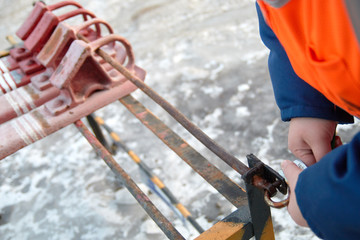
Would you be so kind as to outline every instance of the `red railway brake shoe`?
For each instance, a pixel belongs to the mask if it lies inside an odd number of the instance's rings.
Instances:
[[[136,86],[96,53],[99,48],[105,52],[121,64],[126,64],[126,68],[140,79],[145,80],[146,71],[135,65],[133,52],[129,42],[120,36],[112,34],[112,29],[106,22],[96,19],[94,14],[84,9],[74,1],[65,1],[58,4],[47,6],[40,2],[36,3],[33,11],[18,31],[17,35],[24,40],[24,46],[12,49],[9,56],[0,59],[0,136],[0,160],[22,148],[56,131],[136,90]],[[72,27],[63,21],[76,15],[82,15],[85,21],[78,26]],[[77,9],[59,16],[55,15],[52,11],[66,5],[75,5]],[[106,25],[110,34],[104,37],[101,36],[100,24]],[[89,41],[76,40],[79,34],[86,37]],[[88,21],[87,16],[93,18]]]
[[[101,37],[101,34],[99,24],[102,24],[106,26],[110,34],[112,34],[113,30],[110,25],[106,22],[102,20],[97,18],[93,18],[93,19],[86,21],[81,24],[77,26],[71,26],[64,22],[60,22],[51,36],[45,45],[39,53],[37,59],[46,67],[51,67],[56,68],[66,53],[71,43],[77,38],[77,34],[80,33],[84,35],[91,41],[95,40]],[[96,25],[97,27],[96,32],[89,27],[92,25]]]
[[[94,14],[87,10],[80,8],[81,9],[76,9],[72,11],[59,16],[56,16],[53,12],[49,11],[45,12],[41,18],[39,22],[29,36],[24,42],[24,45],[29,51],[38,53],[46,43],[55,29],[58,24],[63,21],[78,15],[83,15],[85,19],[87,15],[93,18],[97,17]]]
[[[37,1],[34,6],[33,10],[16,33],[16,35],[21,39],[25,41],[38,24],[44,13],[48,11],[52,11],[70,5],[75,6],[78,8],[82,8],[82,6],[76,2],[72,1],[64,1],[51,5],[46,5],[42,2],[41,1]]]
[[[61,90],[60,95],[55,99],[47,103],[46,104],[47,109],[55,115],[59,114],[66,110],[82,103],[94,92],[100,90],[108,89],[121,84],[128,80],[116,70],[111,67],[106,67],[106,63],[101,64],[99,59],[102,59],[94,52],[98,49],[104,46],[111,46],[113,42],[121,42],[124,47],[125,47],[128,59],[126,67],[132,72],[135,73],[135,65],[133,52],[131,46],[127,40],[117,35],[112,34],[89,43],[79,40],[74,40],[60,64],[50,79],[51,84]]]

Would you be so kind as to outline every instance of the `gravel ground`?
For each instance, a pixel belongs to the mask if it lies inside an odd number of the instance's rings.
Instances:
[[[136,64],[147,71],[146,82],[217,142],[238,158],[245,161],[246,154],[253,153],[277,170],[282,159],[293,159],[286,146],[288,124],[281,122],[274,100],[266,64],[268,52],[261,42],[258,33],[256,13],[253,0],[178,0],[168,1],[164,0],[92,1],[79,0],[78,2],[101,18],[109,22],[115,32],[127,38],[131,43],[135,52]],[[0,239],[167,239],[137,204],[130,194],[118,183],[112,173],[96,155],[74,126],[69,126],[2,160],[0,164]],[[190,211],[203,228],[208,228],[234,210],[232,206],[146,129],[119,103],[114,103],[96,112],[115,129],[123,139],[160,177]],[[4,36],[14,34],[31,10],[31,1],[21,0],[0,0],[0,47],[9,47]],[[200,152],[235,181],[239,182],[241,178],[201,145],[177,124],[172,118],[140,91],[136,91],[133,95]],[[284,210],[272,210],[276,239],[290,239],[313,240],[317,239],[310,230],[297,227]],[[151,199],[173,223],[186,239],[193,239],[198,235],[190,225],[186,225],[152,193]],[[136,165],[132,163],[124,153],[118,152],[116,157],[121,165],[145,191],[149,191],[143,183]],[[357,129],[353,126],[339,127],[339,133],[345,142],[351,139]],[[44,1],[50,5],[57,1]]]

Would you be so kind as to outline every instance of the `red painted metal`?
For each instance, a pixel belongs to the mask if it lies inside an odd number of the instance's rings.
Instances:
[[[117,35],[112,34],[112,28],[105,22],[95,18],[93,14],[83,9],[77,9],[58,18],[50,11],[45,12],[34,29],[25,41],[25,47],[15,49],[9,57],[1,59],[4,67],[0,64],[2,72],[0,80],[0,88],[5,95],[0,96],[0,136],[0,159],[66,126],[104,106],[134,91],[137,87],[116,70],[107,62],[94,52],[100,49],[120,64],[126,62],[126,69],[143,81],[145,77],[145,71],[135,65],[133,52],[131,46],[127,40]],[[59,24],[51,40],[48,41],[49,36],[53,31],[58,23],[65,19],[77,15],[90,16],[94,18],[75,27],[72,27],[63,22]],[[110,34],[105,37],[101,37],[100,24],[106,25]],[[75,40],[78,35],[84,36],[92,42],[87,43],[80,40]],[[19,87],[25,80],[30,83],[25,86]],[[12,72],[7,66],[15,68]],[[46,42],[46,47],[42,47]],[[90,28],[94,25],[95,29]]]
[[[47,68],[45,71],[31,78],[31,82],[33,86],[37,89],[41,91],[45,90],[51,87],[53,87],[49,80],[51,76],[53,73],[53,69],[51,68]]]
[[[48,88],[44,90],[40,90],[35,86],[31,83],[27,85],[19,88],[8,93],[4,95],[0,96],[1,109],[0,120],[0,125],[12,119],[20,116],[27,113],[36,108],[42,105],[46,102],[50,100],[59,94],[59,89],[52,87]]]
[[[53,30],[59,22],[77,15],[82,15],[86,21],[88,15],[95,18],[95,15],[84,9],[78,3],[71,1],[65,1],[50,6],[46,6],[41,2],[36,2],[33,12],[29,17],[26,25],[25,22],[18,32],[23,37],[27,35],[25,45],[10,50],[10,55],[0,59],[0,90],[0,94],[9,92],[17,88],[25,85],[29,83],[31,78],[34,78],[35,84],[38,88],[41,81],[41,88],[49,87],[49,83],[43,84],[47,82],[40,80],[45,77],[49,77],[49,72],[43,65],[55,69],[66,52],[72,40],[80,33],[84,35],[91,40],[95,40],[101,36],[101,29],[99,24],[103,24],[108,28],[110,33],[113,32],[111,27],[105,22],[99,19],[87,21],[73,28],[63,22],[62,26],[66,25],[68,29],[72,29],[70,37],[67,42],[61,41],[65,46],[58,47],[56,54],[46,59],[45,64],[40,61],[45,59],[38,59],[36,51],[40,51],[39,47],[48,41],[48,34],[51,34]],[[80,8],[73,11],[68,12],[58,17],[51,11],[68,5],[72,5]],[[114,55],[123,55],[125,58],[125,50],[121,48],[111,54]],[[47,48],[41,52],[48,53],[53,49],[50,43]],[[89,27],[95,23],[95,31]],[[42,58],[47,54],[41,54]],[[56,34],[52,39],[56,39]],[[26,46],[30,46],[30,51]],[[120,60],[120,56],[116,59]],[[46,74],[42,74],[45,70]],[[39,78],[35,78],[38,74]],[[35,19],[40,18],[39,21]]]
[[[120,36],[112,34],[89,43],[79,40],[74,41],[58,67],[50,79],[50,83],[61,90],[60,95],[52,101],[46,103],[46,106],[50,112],[55,115],[59,114],[66,110],[82,103],[94,92],[99,90],[110,89],[123,83],[128,80],[116,70],[110,66],[106,67],[107,63],[101,64],[99,59],[100,57],[96,55],[95,51],[101,47],[110,48],[114,41],[119,42],[125,47],[128,59],[126,67],[129,71],[137,75],[142,71],[135,66],[133,52],[131,46],[127,40]]]
[[[44,70],[43,68],[41,71],[26,75],[24,75],[22,71],[19,69],[17,69],[10,72],[5,72],[7,73],[0,74],[0,95],[5,94],[14,90],[29,83],[31,78],[43,72]]]
[[[60,22],[77,15],[82,15],[85,21],[87,20],[87,16],[94,17],[96,16],[94,14],[82,8],[82,6],[73,1],[64,1],[48,6],[39,1],[35,3],[33,10],[26,20],[16,33],[21,39],[25,40],[24,46],[15,48],[10,50],[10,56],[0,59],[0,72],[4,75],[0,81],[0,92],[6,93],[29,83],[31,78],[44,72],[45,68],[38,60],[36,56],[38,51],[40,51],[42,46],[46,43],[52,32],[59,22]],[[56,16],[52,11],[70,5],[77,7],[77,9],[66,13],[60,16]],[[93,31],[87,29],[83,29],[84,33],[90,35]],[[98,24],[96,27],[97,32],[100,33]],[[11,74],[4,74],[9,72]],[[57,67],[54,64],[53,67]]]
[[[39,22],[31,33],[28,37],[24,42],[25,47],[32,52],[39,52],[46,43],[55,29],[58,24],[63,21],[78,15],[82,15],[86,20],[86,16],[91,16],[89,17],[93,18],[97,17],[93,13],[84,9],[80,8],[72,11],[59,16],[56,16],[53,12],[49,11],[45,12],[41,18]]]
[[[17,61],[9,55],[9,56],[4,57],[0,58],[0,73],[3,73],[11,71],[16,69],[19,68]]]
[[[130,82],[127,81],[123,83],[106,90],[98,91],[89,96],[85,102],[70,109],[66,109],[66,111],[60,114],[54,115],[48,109],[48,105],[46,104],[39,107],[25,114],[4,123],[0,125],[0,152],[0,160],[24,147],[37,141],[54,132],[99,109],[132,92],[138,88]],[[144,80],[145,76],[145,71],[135,65],[135,71],[138,77]],[[63,105],[63,101],[67,101],[67,99],[55,98],[57,99],[46,103],[48,103]]]
[[[0,96],[0,102],[1,106],[0,113],[0,124],[10,120],[11,119],[22,115],[40,106],[58,96],[60,92],[59,88],[55,87],[51,84],[50,79],[54,71],[50,68],[47,68],[46,70],[36,74],[31,77],[31,83],[24,87],[17,89],[15,89],[21,85],[25,85],[24,78],[26,78],[26,82],[30,81],[28,76],[22,74],[20,70],[13,71],[7,74],[11,76],[14,72],[18,72],[17,76],[19,84],[16,84],[14,80],[8,81],[0,76],[0,88],[4,85],[4,93],[8,93],[4,96]],[[99,41],[100,45],[109,42],[107,45],[104,45],[105,50],[113,55],[115,59],[122,63],[125,61],[126,55],[125,51],[123,47],[113,42],[114,38],[110,36],[109,38],[105,38],[106,41],[102,40]],[[77,87],[92,88],[91,84],[94,79],[87,78],[88,74],[87,73],[89,69],[84,68],[80,71],[86,71],[79,74],[84,76],[79,78],[77,73],[75,81],[81,83],[81,85],[76,85]],[[111,73],[113,69],[109,68],[109,66],[103,59],[99,60],[96,56],[95,60],[100,62],[100,67]],[[99,77],[98,82],[101,82],[106,76],[99,76],[95,70],[94,78]],[[118,80],[115,78],[110,78],[111,81]],[[130,49],[128,53],[133,53]],[[129,58],[133,59],[133,56]],[[63,99],[63,96],[59,97]]]
[[[25,75],[29,75],[40,71],[45,69],[45,67],[38,62],[38,61],[35,57],[32,57],[25,59],[19,62],[18,63],[19,67],[21,70]]]
[[[72,1],[64,1],[51,5],[46,5],[42,2],[41,1],[37,1],[34,6],[33,10],[16,33],[16,35],[21,39],[25,41],[38,24],[44,13],[48,11],[52,11],[59,8],[71,5],[75,6],[78,8],[82,8],[82,6],[76,2]]]
[[[14,60],[18,62],[19,61],[23,60],[32,56],[33,55],[31,51],[28,50],[24,47],[17,47],[19,48],[14,48],[10,50],[10,55]]]
[[[69,47],[72,42],[77,39],[76,35],[80,33],[85,36],[91,41],[95,40],[101,37],[101,34],[99,24],[105,25],[111,35],[114,32],[110,25],[106,22],[102,20],[97,18],[93,18],[77,26],[71,26],[64,22],[60,22],[53,33],[50,38],[42,49],[38,54],[37,58],[44,66],[56,68],[59,64]],[[89,27],[92,25],[96,25],[97,27],[96,32]],[[125,51],[121,51],[123,52],[125,58]]]
[[[73,27],[61,21],[59,25],[56,29],[58,29],[53,33],[48,42],[40,52],[41,54],[37,55],[24,47],[15,48],[10,50],[10,56],[0,59],[0,69],[2,74],[6,75],[9,71],[14,81],[9,78],[0,79],[0,92],[6,93],[29,83],[31,78],[40,75],[38,80],[45,77],[42,73],[46,70],[44,66],[56,69],[71,43],[76,38],[76,34],[85,34],[86,37],[92,40],[99,39],[101,35],[99,23],[105,25],[111,34],[113,31],[109,24],[99,19],[95,18],[78,25],[80,26]],[[126,55],[125,51],[120,45],[115,48],[109,48],[113,51],[108,53],[110,54],[121,62],[123,61]],[[91,25],[95,25],[96,29],[94,30],[90,28]],[[46,76],[50,76],[48,70]],[[62,33],[61,37],[58,33]],[[6,81],[10,79],[10,83]],[[1,82],[5,82],[5,84],[1,84]],[[39,80],[38,82],[35,84],[39,84]],[[43,89],[46,86],[42,86]]]
[[[104,25],[112,35],[113,30],[109,24],[101,19],[94,18],[76,26],[71,26],[64,22],[60,22],[50,39],[38,55],[32,53],[24,47],[19,47],[11,50],[10,56],[0,60],[0,68],[4,73],[0,75],[0,101],[1,105],[0,114],[0,124],[22,115],[58,96],[60,92],[59,88],[53,86],[49,80],[51,76],[68,50],[70,45],[76,38],[78,33],[84,35],[89,39],[94,40],[101,38],[101,31],[100,24]],[[116,39],[110,38],[101,39],[96,43],[97,47],[101,47],[110,55],[119,62],[122,63],[126,60],[126,51],[123,46],[115,43]],[[111,66],[98,56],[94,56],[94,61],[97,61],[100,68],[108,72],[111,76],[111,81],[117,80]],[[91,82],[87,82],[86,75],[82,79],[84,84],[83,88],[93,89]],[[128,50],[130,60],[134,58],[130,46],[126,41],[122,39],[130,50]],[[15,91],[14,90],[29,83],[31,79],[31,84]],[[98,87],[94,89],[104,89],[110,87]],[[95,73],[93,76],[98,77],[99,73]],[[85,96],[89,96],[92,92],[88,92]],[[95,30],[91,29],[94,24]],[[9,69],[9,65],[14,67]],[[3,92],[6,96],[1,96]],[[11,72],[10,69],[16,69]],[[46,70],[43,65],[47,66]],[[96,80],[101,82],[101,79]],[[75,13],[71,13],[69,16]]]

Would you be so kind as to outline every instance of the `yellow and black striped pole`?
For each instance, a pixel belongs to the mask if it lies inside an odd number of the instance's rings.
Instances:
[[[165,185],[151,170],[132,150],[128,148],[120,138],[117,133],[114,132],[104,121],[101,117],[92,114],[88,116],[91,117],[102,127],[107,131],[116,145],[118,147],[122,148],[140,168],[158,188],[164,193],[171,203],[191,224],[199,233],[205,232],[202,228],[196,221],[191,214],[186,208],[183,204],[181,204],[168,188]]]

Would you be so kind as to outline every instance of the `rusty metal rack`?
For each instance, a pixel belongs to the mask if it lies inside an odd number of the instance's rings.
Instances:
[[[278,207],[286,207],[287,201],[275,202],[271,199],[278,191],[285,195],[288,190],[285,180],[280,175],[251,154],[247,156],[249,167],[244,164],[211,139],[174,107],[144,83],[145,71],[135,65],[134,58],[130,43],[125,39],[113,33],[111,26],[73,1],[65,1],[47,7],[43,2],[36,2],[33,11],[16,34],[25,42],[7,51],[2,51],[0,61],[0,106],[0,133],[6,141],[0,139],[0,159],[72,123],[76,126],[98,154],[118,177],[124,185],[169,239],[185,239],[156,207],[115,160],[112,155],[113,149],[103,136],[102,127],[108,132],[117,146],[125,150],[134,161],[169,198],[171,202],[179,211],[197,230],[201,234],[195,239],[249,239],[254,236],[258,239],[275,239],[269,206]],[[140,159],[137,155],[126,147],[117,134],[110,129],[102,119],[95,117],[90,113],[116,100],[120,101],[134,116],[232,204],[238,209],[205,232],[188,211]],[[129,93],[138,88],[165,110],[190,133],[216,155],[241,175],[245,182],[246,191],[222,172],[174,132]],[[76,6],[75,10],[60,16],[55,16],[51,11],[66,5]],[[84,22],[77,26],[70,26],[62,20],[77,15],[82,16]],[[96,136],[95,137],[80,119],[86,116]],[[103,37],[99,25],[104,25],[110,34]]]

